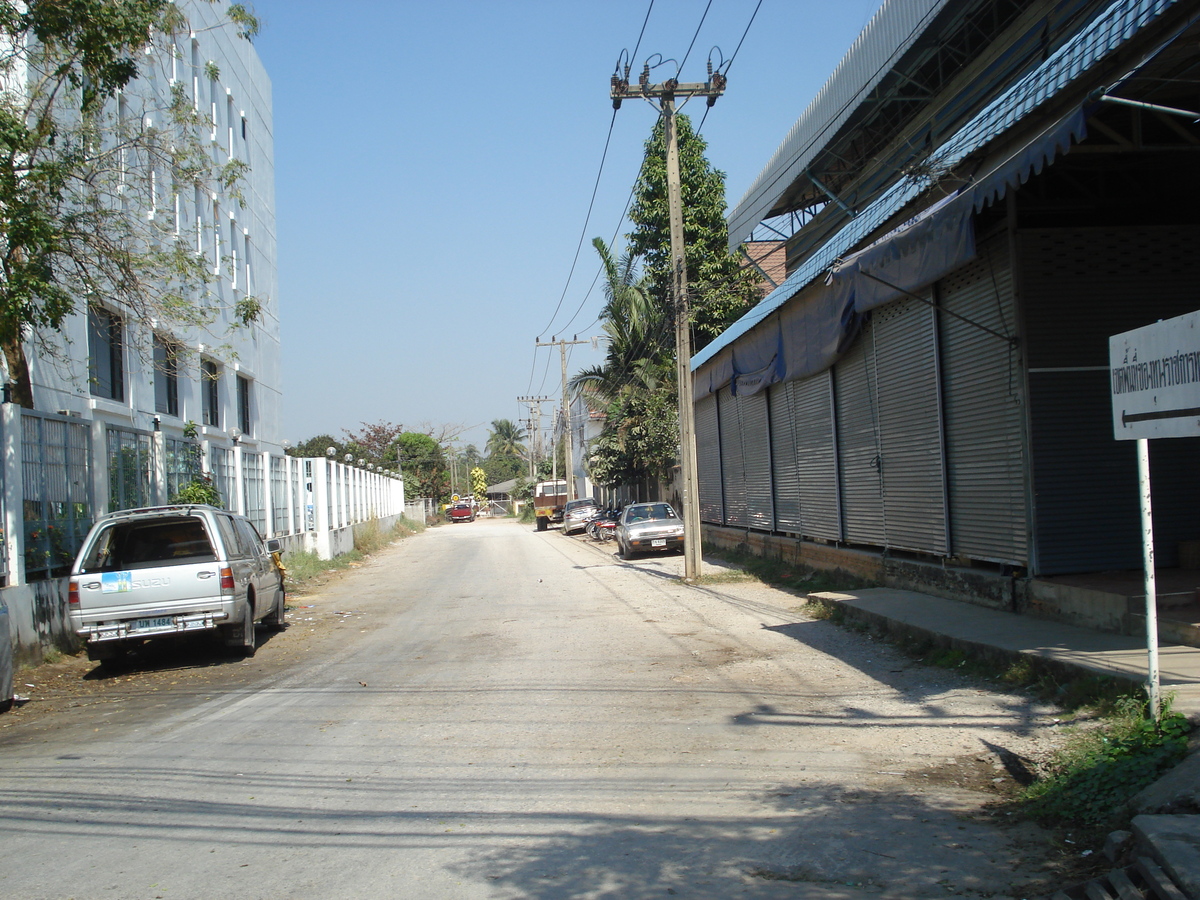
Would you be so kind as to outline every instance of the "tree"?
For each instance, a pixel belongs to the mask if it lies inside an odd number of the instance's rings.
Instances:
[[[326,457],[328,448],[332,446],[335,450],[335,458],[340,459],[345,451],[345,445],[329,434],[320,434],[300,443],[287,451],[288,455],[299,458]]]
[[[0,0],[0,76],[11,89],[0,95],[0,339],[17,403],[34,406],[25,343],[31,339],[42,354],[56,355],[53,339],[69,316],[99,297],[116,304],[134,321],[149,327],[209,327],[222,316],[206,286],[214,277],[210,260],[194,251],[194,236],[179,234],[159,195],[183,186],[235,191],[247,168],[241,160],[218,164],[204,138],[210,125],[177,81],[164,99],[151,91],[130,91],[143,66],[167,58],[171,35],[190,30],[181,10],[169,0],[28,0]],[[225,12],[242,37],[251,38],[258,28],[253,16],[239,3]],[[244,296],[226,318],[245,326],[259,316],[259,300]],[[119,91],[130,110],[113,102]],[[162,52],[144,54],[154,44]]]
[[[653,298],[651,282],[639,271],[639,257],[627,250],[617,262],[603,240],[597,237],[593,243],[600,257],[605,276],[603,287],[606,301],[599,314],[599,321],[607,337],[605,362],[581,371],[571,380],[570,387],[575,393],[583,395],[592,409],[603,411],[632,384],[667,378],[673,369],[673,336],[664,308]]]
[[[397,440],[405,431],[403,425],[382,420],[374,424],[360,423],[362,427],[356,433],[343,428],[349,450],[355,454],[356,458],[360,457],[371,463],[387,468],[394,467],[397,462]]]
[[[487,442],[485,446],[488,454],[493,457],[502,457],[520,460],[526,454],[526,448],[523,442],[525,438],[524,430],[518,425],[507,419],[499,419],[492,422]]]
[[[481,502],[485,497],[488,484],[486,473],[482,468],[476,467],[470,470],[471,493]]]
[[[599,317],[608,339],[604,363],[580,372],[571,380],[572,389],[584,396],[590,408],[604,413],[605,421],[601,434],[589,450],[587,466],[593,480],[606,486],[661,477],[672,469],[678,456],[678,421],[673,354],[673,337],[664,308],[653,299],[649,280],[638,273],[638,258],[628,250],[617,263],[605,243],[599,237],[593,242],[604,266],[606,302]]]
[[[397,437],[395,444],[404,478],[406,496],[411,498],[424,497],[441,502],[449,497],[449,480],[442,448],[430,435],[413,432],[404,432]]]
[[[737,256],[728,252],[724,172],[712,168],[705,155],[707,143],[693,131],[688,116],[680,114],[675,117],[678,139],[686,264],[691,305],[694,350],[701,349],[762,298],[762,289],[755,274],[742,266]],[[630,251],[643,256],[652,294],[661,309],[672,310],[671,247],[666,175],[666,153],[663,122],[660,117],[645,145],[644,159],[635,188],[635,198],[629,214],[636,227],[628,236]]]

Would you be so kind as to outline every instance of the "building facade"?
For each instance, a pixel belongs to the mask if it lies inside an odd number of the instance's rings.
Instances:
[[[858,571],[888,583],[1120,631],[1138,628],[1137,617],[1120,593],[1067,598],[1060,585],[1074,575],[1139,568],[1141,555],[1134,445],[1113,438],[1107,339],[1111,335],[1200,308],[1191,250],[1200,234],[1196,79],[1199,3],[1141,0],[1058,2],[891,0],[882,6],[730,217],[731,242],[747,240],[762,222],[787,233],[787,280],[693,360],[702,518],[715,540],[748,543],[818,565]],[[1152,444],[1158,563],[1176,567],[1200,535],[1194,504],[1200,499],[1200,442],[1181,438]]]
[[[101,143],[109,152],[109,200],[148,242],[182,247],[203,267],[207,284],[183,284],[179,294],[201,314],[156,317],[113,296],[76,297],[76,309],[59,332],[31,336],[24,348],[33,407],[13,402],[15,373],[4,367],[5,401],[0,407],[3,491],[0,495],[0,610],[7,606],[15,644],[22,656],[36,656],[42,645],[67,642],[63,578],[94,519],[114,509],[166,504],[191,484],[213,485],[224,507],[248,515],[262,534],[329,556],[344,550],[355,522],[403,513],[403,484],[396,478],[332,461],[287,458],[281,438],[280,298],[278,294],[271,83],[253,46],[228,19],[229,3],[188,0],[177,5],[185,20],[172,34],[155,35],[150,48],[138,55],[139,75],[107,105]],[[170,150],[192,139],[209,171],[188,181],[149,149],[158,134],[158,147]],[[171,104],[183,102],[196,115],[183,132]],[[36,56],[27,67],[15,67],[10,76],[34,85]]]

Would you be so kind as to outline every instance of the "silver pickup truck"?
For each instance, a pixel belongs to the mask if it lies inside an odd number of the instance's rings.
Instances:
[[[126,510],[110,514],[95,522],[77,557],[69,583],[69,617],[72,628],[87,641],[88,656],[93,660],[109,660],[147,640],[206,630],[220,631],[225,643],[249,657],[255,651],[255,622],[282,629],[285,619],[285,595],[282,572],[273,555],[281,549],[277,541],[264,542],[249,519],[211,506],[191,505]]]

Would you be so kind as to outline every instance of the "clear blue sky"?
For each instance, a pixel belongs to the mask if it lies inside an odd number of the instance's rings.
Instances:
[[[622,236],[629,228],[621,219],[656,114],[647,103],[628,101],[618,111],[589,223],[584,227],[612,116],[608,81],[621,50],[632,52],[651,7],[633,71],[653,54],[682,61],[709,7],[680,80],[704,81],[710,47],[732,57],[759,0],[569,0],[341,0],[254,0],[264,29],[255,44],[273,84],[279,280],[284,386],[284,436],[293,441],[384,420],[415,429],[452,423],[467,426],[462,440],[483,447],[491,420],[525,416],[517,395],[560,393],[558,351],[535,350],[535,338],[599,334],[594,320],[602,302],[591,238]],[[727,92],[709,113],[703,129],[710,162],[727,174],[727,202],[735,205],[878,6],[880,0],[764,0],[729,71]],[[582,346],[571,356],[570,372],[597,361],[601,355]],[[696,101],[685,109],[698,124],[704,107]],[[675,70],[667,65],[651,75],[658,81]],[[568,283],[581,234],[585,244]]]

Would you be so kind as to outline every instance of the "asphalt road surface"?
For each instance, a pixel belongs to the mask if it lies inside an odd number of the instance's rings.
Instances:
[[[803,616],[797,598],[731,577],[693,588],[680,584],[678,555],[623,563],[606,547],[507,520],[443,526],[404,540],[309,596],[295,599],[287,631],[262,638],[254,659],[231,661],[204,644],[151,654],[117,673],[79,662],[87,680],[46,692],[34,684],[34,702],[0,718],[0,894],[7,898],[691,898],[1024,897],[1050,893],[1042,879],[1059,858],[1042,833],[982,810],[1007,777],[1000,756],[1033,753],[1053,735],[1052,710],[915,663],[864,636]]]

